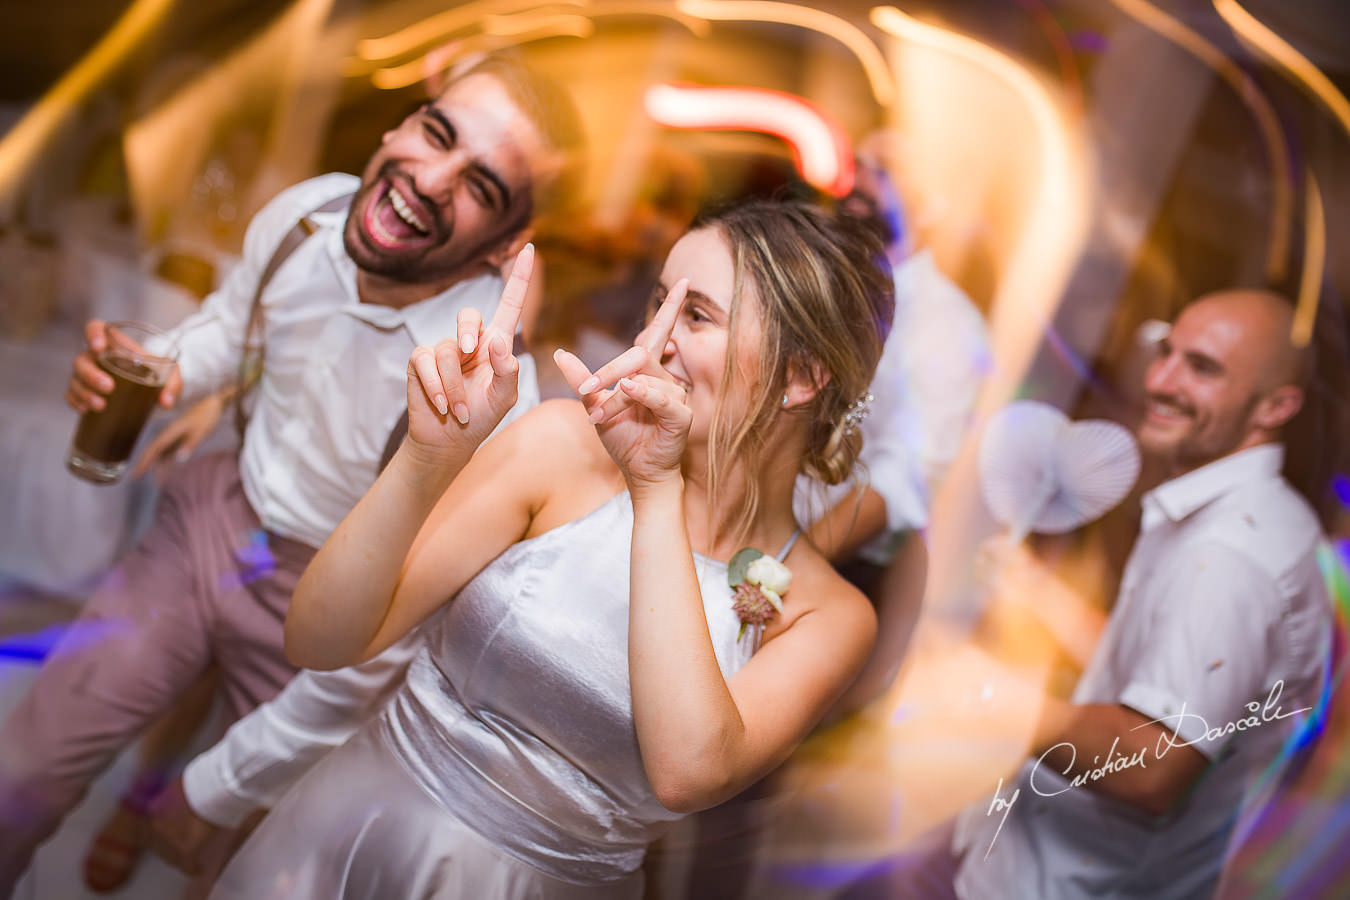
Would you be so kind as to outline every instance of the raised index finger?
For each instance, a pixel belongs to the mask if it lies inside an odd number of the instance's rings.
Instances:
[[[508,337],[508,341],[514,335],[521,316],[533,269],[534,255],[534,245],[528,242],[515,259],[490,327],[496,329]]]
[[[681,278],[675,284],[662,302],[652,321],[638,336],[636,343],[654,356],[659,357],[674,328],[685,301],[689,282],[688,278]]]

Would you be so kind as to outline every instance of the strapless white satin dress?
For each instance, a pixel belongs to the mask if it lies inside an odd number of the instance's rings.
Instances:
[[[514,545],[483,569],[427,627],[427,642],[389,706],[347,744],[330,754],[282,798],[223,874],[212,897],[219,898],[540,898],[634,898],[642,895],[641,861],[647,845],[676,814],[659,805],[644,772],[633,723],[627,649],[632,501],[623,492],[581,519]],[[758,641],[753,629],[741,638],[723,562],[694,557],[715,654],[726,677],[746,663]]]

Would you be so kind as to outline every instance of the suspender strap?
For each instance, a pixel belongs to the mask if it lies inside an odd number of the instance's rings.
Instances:
[[[249,398],[261,375],[265,350],[263,323],[262,295],[277,271],[301,244],[316,231],[317,227],[309,218],[317,213],[337,212],[350,204],[353,194],[347,193],[330,200],[300,219],[282,238],[259,278],[252,300],[238,372],[235,408],[235,421],[237,432],[242,439],[252,405]]]

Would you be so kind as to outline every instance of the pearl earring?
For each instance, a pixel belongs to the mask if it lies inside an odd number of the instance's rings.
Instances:
[[[785,393],[782,398],[781,405],[785,408],[787,408],[789,403],[789,396]]]

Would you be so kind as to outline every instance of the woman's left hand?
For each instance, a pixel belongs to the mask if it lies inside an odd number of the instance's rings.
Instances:
[[[688,284],[683,278],[672,287],[651,323],[637,337],[634,346],[592,373],[580,359],[563,349],[553,355],[564,377],[581,398],[609,454],[621,468],[631,492],[680,477],[680,464],[692,417],[684,391],[659,361],[684,305]]]

